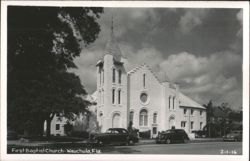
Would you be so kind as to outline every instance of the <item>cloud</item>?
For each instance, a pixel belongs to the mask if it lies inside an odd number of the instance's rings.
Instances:
[[[76,69],[70,69],[71,72],[73,72],[80,77],[82,84],[88,93],[91,94],[96,90],[96,64],[99,59],[102,55],[104,53],[100,50],[94,50],[90,49],[88,50],[84,50],[80,55],[80,57],[77,57],[74,61],[74,62],[78,68]]]
[[[242,63],[241,56],[228,51],[214,53],[207,57],[200,57],[186,52],[182,52],[178,54],[171,55],[165,60],[160,63],[160,70],[165,71],[173,82],[179,82],[184,93],[185,93],[199,101],[204,103],[212,98],[218,102],[228,102],[233,105],[237,107],[241,104],[241,95],[236,95],[235,93],[240,93],[241,89],[241,73],[238,78],[235,73],[231,73],[235,68],[239,69]],[[234,93],[235,99],[227,98],[227,93]],[[238,100],[235,102],[231,101],[233,100]]]
[[[160,19],[153,8],[142,8],[138,9],[124,8],[104,8],[105,15],[104,13],[99,21],[102,25],[102,29],[103,33],[107,33],[108,32],[105,32],[110,30],[111,23],[111,19],[113,16],[114,28],[115,32],[118,39],[123,36],[130,30],[136,31],[140,31],[140,25],[144,24],[145,26],[145,22],[151,22],[147,24],[146,25],[150,26],[155,23],[160,21]]]
[[[129,70],[135,67],[144,63],[145,63],[154,68],[155,69],[157,69],[159,62],[161,62],[163,58],[162,57],[162,53],[155,48],[149,45],[142,45],[145,46],[137,50],[135,49],[131,46],[127,44],[122,44],[121,47],[121,49],[123,53],[128,60],[129,64]]]
[[[243,10],[241,9],[236,15],[237,20],[239,21],[241,26],[237,33],[238,38],[239,37],[242,37],[243,31],[242,27],[243,23]]]
[[[176,82],[180,83],[181,89],[186,94],[202,104],[207,103],[211,98],[217,103],[227,102],[231,104],[234,109],[240,106],[242,102],[241,101],[242,96],[241,92],[242,88],[242,78],[241,71],[235,70],[236,69],[241,69],[242,59],[240,55],[236,54],[231,51],[224,51],[213,53],[206,57],[196,56],[193,54],[187,52],[183,52],[176,54],[169,55],[165,60],[163,57],[163,53],[152,46],[145,44],[143,48],[137,50],[128,45],[123,44],[121,48],[123,53],[125,53],[130,63],[130,69],[140,64],[145,63],[149,65],[160,79],[164,78],[165,72],[172,82]]]
[[[168,59],[160,63],[160,66],[162,70],[168,73],[169,77],[173,80],[177,80],[181,77],[179,76],[183,77],[190,76],[190,74],[199,73],[201,70],[202,65],[207,62],[206,58],[204,57],[196,57],[193,55],[186,52],[183,52],[178,54],[172,55],[169,56]]]
[[[243,22],[243,10],[242,9],[237,13],[236,17],[238,21],[239,21],[242,26]]]
[[[208,13],[208,9],[195,9],[189,10],[191,9],[186,9],[185,12],[186,13],[182,16],[181,17],[179,23],[180,31],[184,34],[186,34],[191,33],[189,32],[193,30],[192,29],[202,24],[203,19],[205,18]]]

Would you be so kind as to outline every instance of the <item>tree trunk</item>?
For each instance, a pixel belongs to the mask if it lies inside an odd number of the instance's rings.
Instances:
[[[51,122],[55,115],[55,113],[51,113],[47,118],[46,121],[47,125],[46,123],[46,136],[49,137],[50,137],[51,133]]]
[[[46,120],[39,120],[38,131],[37,132],[39,136],[43,136],[44,132],[44,121]]]
[[[46,119],[46,137],[50,137],[51,133],[51,119],[49,118],[50,119]]]

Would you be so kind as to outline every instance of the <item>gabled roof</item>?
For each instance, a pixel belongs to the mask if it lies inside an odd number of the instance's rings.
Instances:
[[[193,100],[182,93],[180,91],[179,96],[180,102],[180,106],[186,107],[190,107],[197,108],[206,109],[206,108],[202,106],[198,103]]]
[[[144,63],[145,64],[140,65],[136,67],[135,67],[126,73],[129,75],[131,75],[135,73],[144,67],[150,71],[151,73],[160,84],[160,82],[158,78],[154,73],[149,66]]]

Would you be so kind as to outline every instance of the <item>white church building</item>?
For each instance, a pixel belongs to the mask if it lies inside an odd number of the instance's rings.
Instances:
[[[155,137],[159,131],[161,131],[173,128],[180,129],[178,128],[184,129],[188,134],[195,130],[202,130],[206,123],[206,109],[202,106],[181,92],[178,84],[172,83],[165,81],[162,82],[157,78],[148,65],[144,64],[134,68],[134,69],[128,71],[128,60],[124,57],[114,36],[112,28],[111,30],[111,37],[107,44],[102,58],[96,63],[97,85],[97,89],[95,93],[97,104],[95,108],[98,123],[102,132],[106,131],[108,128],[117,127],[127,128],[130,122],[132,122],[134,128],[139,129],[141,132],[150,130],[152,137]]]
[[[99,125],[90,125],[91,121],[87,121],[89,125],[85,125],[86,120],[81,115],[78,119],[78,122],[74,121],[73,126],[84,124],[84,127],[77,128],[82,130],[93,131],[88,129],[98,128],[99,131],[104,132],[109,128],[116,127],[127,128],[130,122],[132,122],[133,127],[142,132],[150,130],[151,137],[155,137],[159,131],[167,130],[172,128],[183,129],[189,134],[193,131],[198,130],[202,130],[206,123],[206,109],[202,106],[181,92],[178,84],[170,82],[166,80],[162,82],[157,78],[150,68],[147,64],[140,65],[131,70],[128,71],[128,60],[124,57],[114,36],[112,28],[111,31],[111,37],[107,44],[102,58],[96,63],[97,87],[95,92],[87,99],[92,102],[96,102],[96,105],[89,107],[95,119],[93,122]],[[55,116],[51,123],[51,135],[66,135],[64,128],[67,120],[65,118],[59,119]]]

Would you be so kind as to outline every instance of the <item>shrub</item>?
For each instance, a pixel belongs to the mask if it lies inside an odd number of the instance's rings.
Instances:
[[[151,130],[149,130],[147,131],[139,132],[139,137],[144,138],[150,138],[151,136]]]
[[[71,136],[74,137],[85,138],[89,138],[89,132],[83,131],[72,131]]]

